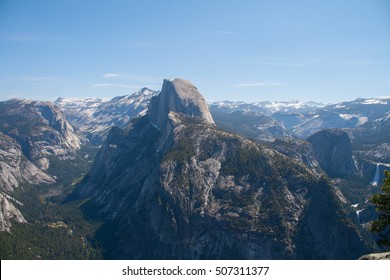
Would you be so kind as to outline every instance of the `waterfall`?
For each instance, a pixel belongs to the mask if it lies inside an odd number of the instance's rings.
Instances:
[[[371,182],[372,187],[377,187],[379,183],[380,173],[379,168],[381,164],[382,163],[377,163],[376,170],[372,183]]]
[[[357,210],[356,213],[359,224],[360,222],[360,212],[364,211],[362,210],[364,209],[360,210]]]

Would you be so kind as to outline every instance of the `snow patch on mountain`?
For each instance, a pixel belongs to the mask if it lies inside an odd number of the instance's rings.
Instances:
[[[224,101],[209,103],[210,107],[234,111],[246,111],[248,110],[260,112],[267,115],[272,115],[273,113],[286,112],[307,112],[326,107],[323,103],[309,102],[305,102],[297,100],[292,101],[262,101],[258,102],[248,103],[241,101],[234,102],[232,101]]]
[[[362,101],[361,104],[388,104],[388,101],[387,100],[372,98],[374,99],[367,99]]]
[[[272,112],[272,113],[279,112],[295,112],[299,111],[300,112],[309,111],[315,109],[323,108],[326,106],[321,103],[311,102],[305,102],[297,100],[292,100],[294,101],[268,101],[258,102],[252,103],[252,104],[257,106],[266,108]]]

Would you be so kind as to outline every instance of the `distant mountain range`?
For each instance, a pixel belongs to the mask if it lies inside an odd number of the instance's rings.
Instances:
[[[227,101],[209,103],[208,105],[217,122],[222,128],[234,132],[242,133],[251,138],[267,141],[271,141],[282,136],[294,136],[305,139],[319,130],[329,128],[351,128],[360,126],[368,121],[372,121],[390,111],[390,98],[376,98],[364,99],[360,98],[353,101],[327,105],[314,102],[302,102],[297,100],[286,102],[267,101],[250,103]],[[127,96],[116,97],[108,101],[88,98],[73,99],[59,98],[54,103],[66,113],[71,123],[81,130],[94,144],[101,144],[110,129],[113,125],[123,128],[128,121],[144,111],[147,107],[151,97],[155,96],[158,92],[144,88],[134,94]],[[240,118],[246,118],[245,126],[250,124],[251,128],[247,129],[236,126],[232,120]]]
[[[265,101],[249,103],[244,102],[240,101],[238,102],[228,101],[224,101],[209,103],[210,109],[218,109],[231,112],[234,111],[256,111],[263,114],[267,115],[271,115],[275,113],[301,113],[308,112],[326,107],[322,103],[310,102],[304,102],[297,100],[291,101]]]
[[[69,99],[65,98],[59,98],[53,103],[65,112],[70,122],[82,132],[94,144],[101,144],[104,140],[112,126],[116,126],[122,128],[133,118],[140,114],[144,113],[152,97],[157,94],[157,92],[144,88],[139,91],[130,95],[116,97],[107,101],[101,99],[85,98],[73,98]]]
[[[229,113],[240,111],[247,113],[250,112],[256,112],[271,117],[278,122],[283,129],[288,133],[302,139],[305,139],[319,130],[330,128],[351,128],[360,126],[368,121],[371,121],[381,117],[390,111],[390,98],[378,98],[364,99],[360,98],[353,101],[328,105],[312,102],[302,102],[298,101],[284,102],[271,102],[267,101],[251,103],[223,101],[225,102],[215,102],[210,104],[211,113],[218,114],[220,118],[223,113],[229,119]],[[234,130],[234,127],[229,128]]]

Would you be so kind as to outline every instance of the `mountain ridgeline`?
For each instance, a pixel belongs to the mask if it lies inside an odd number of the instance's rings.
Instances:
[[[290,158],[274,149],[234,134],[217,129],[204,98],[190,82],[180,79],[164,80],[161,92],[151,98],[146,114],[135,118],[124,128],[113,127],[96,156],[90,171],[76,187],[69,199],[85,201],[82,209],[88,218],[103,221],[103,225],[95,235],[104,248],[104,257],[108,259],[355,259],[369,251],[359,230],[349,218],[332,184],[320,172],[310,169],[311,159]]]

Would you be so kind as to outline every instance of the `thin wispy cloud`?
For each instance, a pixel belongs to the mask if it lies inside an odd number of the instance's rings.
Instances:
[[[326,60],[321,58],[310,58],[312,59],[308,59],[304,60],[304,63],[302,64],[315,64],[322,63],[326,62]]]
[[[286,66],[299,67],[306,66],[306,64],[304,63],[291,63],[275,62],[261,62],[260,64],[264,65],[275,66]]]
[[[122,74],[114,73],[107,73],[103,74],[103,77],[106,78],[120,77],[121,75]]]
[[[283,83],[278,83],[260,82],[256,82],[254,83],[247,83],[235,84],[231,86],[234,87],[267,87],[282,86],[285,84]]]

